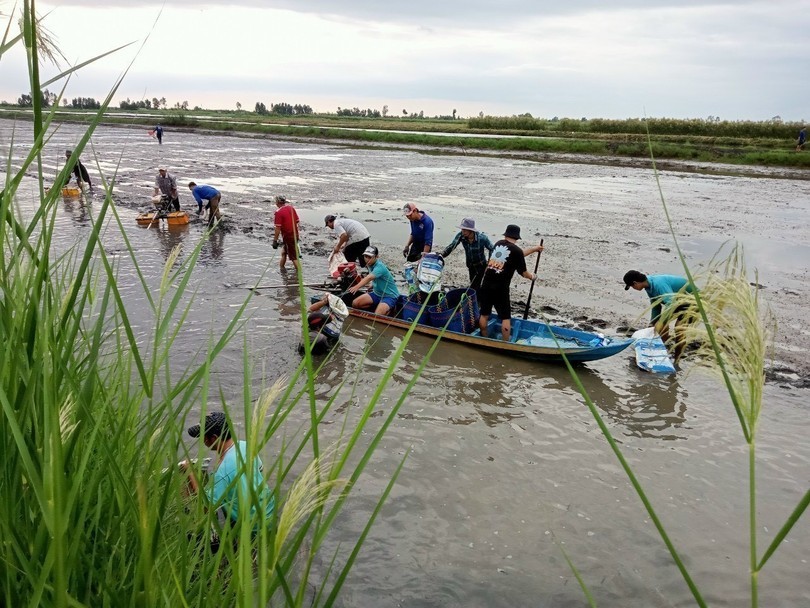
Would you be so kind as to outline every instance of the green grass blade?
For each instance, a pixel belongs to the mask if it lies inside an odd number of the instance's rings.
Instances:
[[[810,504],[810,490],[808,490],[795,508],[773,540],[756,567],[756,571],[760,571],[769,559],[778,548],[781,543],[787,536],[795,524],[796,524]]]

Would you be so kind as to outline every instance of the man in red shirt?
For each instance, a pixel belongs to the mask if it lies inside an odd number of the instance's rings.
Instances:
[[[297,271],[299,268],[298,256],[299,222],[299,218],[294,208],[288,204],[284,196],[279,195],[275,197],[275,202],[278,208],[274,216],[275,231],[272,247],[277,250],[279,243],[279,235],[281,235],[283,240],[283,247],[280,260],[280,268],[283,270],[285,268],[288,255]]]

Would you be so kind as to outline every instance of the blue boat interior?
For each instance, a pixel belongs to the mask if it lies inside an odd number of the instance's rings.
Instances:
[[[512,318],[510,342],[514,343],[547,348],[580,349],[601,347],[610,343],[611,339],[597,334],[553,326],[551,327],[542,322]],[[488,326],[488,338],[499,340],[503,339],[500,319],[494,316],[489,319]],[[480,330],[476,329],[469,335],[480,336]]]

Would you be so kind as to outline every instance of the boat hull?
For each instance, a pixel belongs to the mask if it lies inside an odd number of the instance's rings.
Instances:
[[[414,324],[414,333],[436,337],[440,336],[443,341],[458,343],[507,355],[537,361],[555,363],[564,363],[564,356],[571,362],[583,362],[599,360],[616,354],[626,349],[635,341],[631,338],[625,339],[606,338],[594,333],[585,332],[547,325],[543,322],[512,318],[512,341],[506,342],[496,337],[483,337],[478,330],[470,334],[451,331],[418,323]],[[411,322],[354,308],[349,308],[349,314],[354,317],[405,330],[411,329]],[[488,333],[493,336],[500,336],[500,320],[494,315],[489,320]]]

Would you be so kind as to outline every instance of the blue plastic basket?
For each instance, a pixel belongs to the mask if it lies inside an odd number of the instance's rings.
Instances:
[[[450,290],[438,304],[430,307],[429,312],[430,325],[439,328],[447,326],[447,330],[462,333],[470,333],[477,328],[480,314],[475,290],[468,288]]]
[[[420,324],[430,325],[430,308],[439,302],[441,294],[437,292],[429,294],[421,292],[417,292],[407,297],[402,307],[401,318],[411,322],[415,320]],[[423,311],[422,308],[427,299],[427,304]]]

